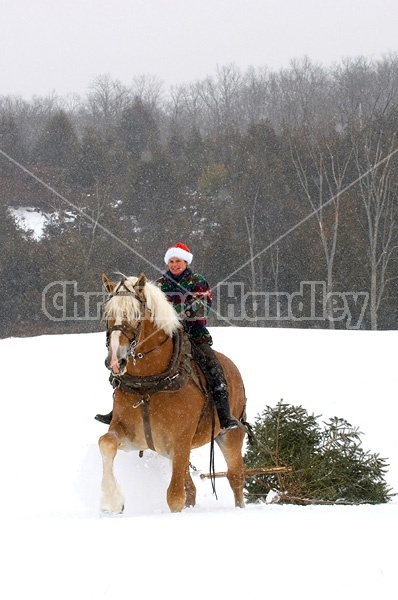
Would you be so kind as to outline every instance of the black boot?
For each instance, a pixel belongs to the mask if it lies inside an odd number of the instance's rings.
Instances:
[[[113,412],[112,410],[111,412],[105,415],[97,414],[95,417],[95,419],[105,424],[110,424],[112,420]]]
[[[228,393],[226,384],[222,383],[218,385],[212,391],[213,398],[216,408],[220,423],[221,430],[223,431],[236,429],[239,427],[239,423],[236,418],[231,415],[229,401]]]
[[[223,369],[221,363],[210,345],[204,343],[197,345],[192,344],[192,348],[195,358],[202,369],[214,400],[220,422],[221,430],[229,430],[238,428],[241,424],[231,415],[229,403],[229,397],[227,385]]]

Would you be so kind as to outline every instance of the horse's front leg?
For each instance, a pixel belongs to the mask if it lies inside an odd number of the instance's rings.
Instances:
[[[124,498],[120,488],[115,478],[113,468],[114,459],[116,455],[118,447],[118,443],[116,435],[109,432],[99,438],[99,447],[101,452],[103,463],[103,475],[101,488],[102,492],[100,507],[102,512],[113,515],[122,513],[124,509]]]
[[[172,474],[170,483],[167,492],[167,502],[171,512],[181,512],[186,504],[186,491],[185,487],[187,474],[189,466],[190,447],[186,452],[182,452],[181,449],[172,457]],[[191,496],[191,490],[188,490],[190,494]]]

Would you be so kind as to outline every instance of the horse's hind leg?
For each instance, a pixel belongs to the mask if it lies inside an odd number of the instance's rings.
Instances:
[[[99,438],[99,447],[101,452],[103,463],[102,494],[100,506],[102,512],[110,514],[119,514],[123,512],[124,508],[124,498],[120,488],[115,478],[113,468],[114,459],[116,455],[118,447],[117,439],[115,435],[109,432]]]
[[[196,488],[189,471],[189,466],[186,473],[185,483],[184,485],[186,494],[185,507],[194,507],[196,502]]]
[[[227,478],[234,495],[235,503],[235,507],[244,508],[245,506],[243,491],[245,483],[244,469],[242,453],[242,447],[244,436],[244,434],[239,428],[218,436],[216,440],[222,452],[227,464]]]

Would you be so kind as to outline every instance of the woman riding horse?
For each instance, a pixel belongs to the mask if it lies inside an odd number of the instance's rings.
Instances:
[[[222,430],[235,429],[241,425],[231,414],[230,410],[227,384],[221,364],[212,348],[212,338],[206,326],[207,317],[212,301],[212,295],[210,287],[205,278],[201,275],[192,271],[189,267],[193,259],[193,255],[185,244],[179,242],[167,249],[163,260],[168,267],[167,272],[159,278],[156,282],[172,304],[183,323],[192,345],[192,351],[195,359],[201,367],[209,387],[216,407]],[[112,417],[112,411],[105,415],[97,414],[95,419],[106,424],[110,424]]]
[[[244,486],[245,480],[242,449],[245,434],[250,432],[246,422],[246,397],[242,377],[237,367],[227,356],[217,352],[229,390],[229,405],[239,427],[221,430],[220,420],[215,413],[215,407],[202,375],[192,359],[198,344],[191,344],[174,307],[158,285],[147,281],[145,273],[137,277],[123,277],[120,282],[114,283],[104,273],[102,280],[108,296],[103,309],[103,318],[106,324],[107,355],[105,363],[111,372],[110,379],[113,389],[113,416],[108,430],[98,441],[103,463],[101,510],[104,515],[122,514],[125,503],[123,493],[115,477],[114,460],[119,451],[152,451],[171,460],[171,477],[167,492],[167,502],[171,512],[179,512],[186,507],[194,507],[196,502],[196,489],[190,473],[190,455],[192,450],[210,444],[210,462],[214,459],[214,442],[218,444],[227,465],[227,478],[234,495],[235,506],[244,508]]]

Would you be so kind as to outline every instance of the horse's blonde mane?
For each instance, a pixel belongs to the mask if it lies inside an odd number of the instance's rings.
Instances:
[[[147,281],[145,285],[144,292],[146,300],[146,305],[150,312],[150,319],[158,329],[162,329],[167,335],[172,336],[181,326],[178,316],[172,304],[168,301],[166,296],[156,284]],[[104,320],[113,319],[120,322],[124,319],[132,323],[139,321],[141,318],[141,307],[139,299],[132,295],[115,294],[105,304],[103,316]],[[133,288],[139,278],[131,276],[124,279],[124,285],[121,291],[123,292],[126,287],[128,291],[134,292]],[[118,291],[119,283],[114,290]]]

